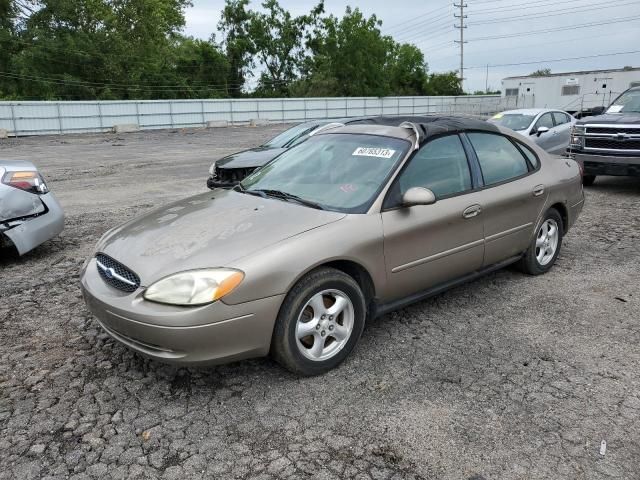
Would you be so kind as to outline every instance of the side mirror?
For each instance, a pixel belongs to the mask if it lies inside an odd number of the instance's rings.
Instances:
[[[547,127],[542,126],[538,128],[536,134],[537,132],[537,136],[539,136],[549,131],[549,128]]]
[[[430,190],[426,188],[420,187],[412,187],[405,192],[402,197],[402,206],[407,207],[418,205],[430,205],[436,202],[436,198],[434,193]]]
[[[597,106],[592,108],[590,114],[591,116],[595,116],[603,114],[605,110],[605,107],[603,106]]]

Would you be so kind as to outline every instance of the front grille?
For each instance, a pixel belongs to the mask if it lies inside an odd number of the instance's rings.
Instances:
[[[105,254],[100,253],[96,255],[97,269],[100,275],[106,283],[119,290],[127,292],[133,292],[139,288],[140,284],[140,278],[136,274],[120,263]]]
[[[240,168],[222,168],[216,167],[216,176],[215,181],[217,182],[235,184],[241,181],[255,170],[256,170],[256,167]]]
[[[608,127],[592,127],[586,126],[586,132],[590,134],[601,134],[616,135],[621,133],[632,134],[640,134],[640,127],[636,128],[630,128]]]
[[[587,137],[585,141],[585,147],[588,148],[598,149],[617,150],[640,150],[640,139],[624,140],[622,141],[614,139],[596,138],[591,138]]]

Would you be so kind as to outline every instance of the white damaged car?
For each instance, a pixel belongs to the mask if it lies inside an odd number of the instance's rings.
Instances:
[[[63,210],[54,196],[49,190],[43,178],[33,163],[25,161],[0,160],[0,246],[14,246],[19,255],[23,255],[44,242],[60,234],[64,226],[64,215]]]

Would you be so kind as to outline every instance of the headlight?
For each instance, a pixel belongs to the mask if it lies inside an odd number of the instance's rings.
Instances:
[[[585,127],[583,126],[573,126],[571,132],[571,138],[570,142],[572,146],[581,147],[582,147],[584,132],[585,134]]]
[[[240,284],[244,277],[244,273],[240,271],[231,269],[218,268],[187,271],[171,275],[160,280],[148,287],[144,294],[145,300],[168,304],[184,306],[194,306],[207,304],[218,300],[232,291]]]
[[[209,169],[209,172],[210,176],[215,176],[216,162],[213,162]]]

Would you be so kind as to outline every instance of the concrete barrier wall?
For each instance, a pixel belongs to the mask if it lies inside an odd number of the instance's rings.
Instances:
[[[144,129],[176,128],[206,126],[208,122],[225,121],[231,124],[245,124],[256,118],[273,122],[298,122],[311,119],[348,117],[368,115],[389,115],[442,113],[487,116],[504,109],[514,107],[507,104],[507,99],[494,95],[470,96],[409,97],[290,98],[274,99],[228,99],[125,101],[0,101],[0,130],[5,130],[13,136],[111,131],[115,125],[132,124]]]

